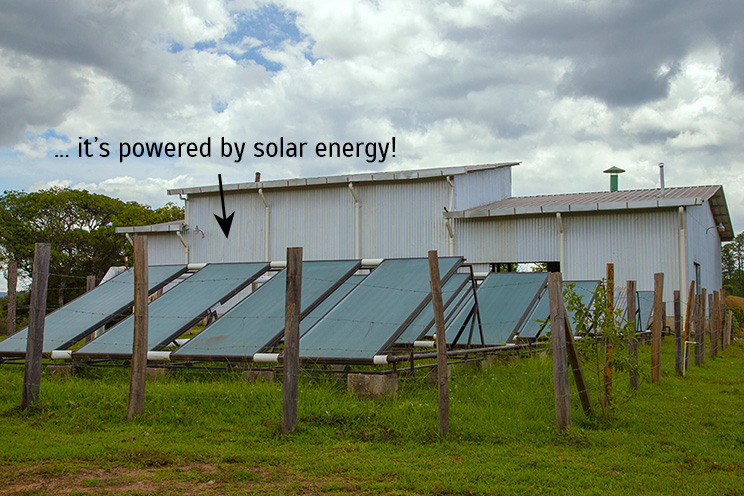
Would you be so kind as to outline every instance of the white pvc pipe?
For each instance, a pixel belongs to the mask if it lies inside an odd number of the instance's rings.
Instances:
[[[257,353],[252,356],[253,362],[260,363],[278,363],[280,354],[276,353]]]
[[[351,193],[354,199],[355,205],[355,258],[360,260],[361,256],[361,205],[358,197],[355,190],[352,182],[349,182],[348,186]]]
[[[565,259],[565,245],[564,228],[561,213],[557,211],[556,217],[559,233],[559,259],[560,269],[561,273],[566,274]]]
[[[189,263],[189,247],[186,242],[182,235],[179,231],[175,231],[175,233],[177,237],[183,246],[185,256],[184,263],[187,264]]]
[[[147,351],[147,361],[170,361],[170,352],[166,351]]]
[[[686,368],[688,349],[688,345],[691,344],[696,344],[696,341],[685,341],[684,345],[683,356],[682,366],[683,366],[683,376],[684,378],[686,372]]]
[[[288,262],[284,261],[271,261],[270,264],[270,269],[275,269],[280,270],[286,268]]]
[[[371,259],[361,259],[361,266],[364,268],[371,268],[379,266],[382,263],[383,259],[381,258],[373,259],[369,258]]]
[[[185,344],[189,341],[190,341],[190,338],[179,338],[174,340],[175,344],[179,346],[183,346]]]
[[[476,280],[480,280],[484,279],[488,276],[489,272],[474,272],[473,276]]]
[[[270,208],[268,203],[264,195],[262,187],[258,191],[258,193],[263,202],[265,206],[265,225],[264,248],[264,260],[269,262],[269,237],[270,229],[269,231],[270,212]]]
[[[54,360],[68,360],[72,358],[72,350],[53,350],[51,353],[51,359]]]
[[[685,218],[685,207],[679,207],[679,248],[680,256],[679,260],[680,282],[680,290],[681,304],[682,308],[686,308],[688,295],[687,262]]]
[[[376,365],[384,365],[388,364],[388,359],[387,355],[375,355],[373,358],[373,364]]]
[[[191,264],[187,264],[187,269],[188,271],[193,272],[200,270],[205,267],[208,263],[189,263]]]
[[[414,341],[413,346],[417,348],[435,348],[437,342],[433,341]]]

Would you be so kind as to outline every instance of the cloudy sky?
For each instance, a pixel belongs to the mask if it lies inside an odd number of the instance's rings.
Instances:
[[[172,199],[164,194],[167,188],[216,183],[217,172],[228,182],[250,181],[258,169],[266,179],[513,161],[523,162],[514,171],[514,195],[605,190],[610,182],[602,170],[615,165],[627,170],[619,182],[622,188],[658,188],[658,162],[666,163],[666,185],[724,184],[736,232],[744,226],[744,3],[740,0],[523,0],[404,1],[388,0],[304,0],[82,1],[0,0],[0,188],[31,190],[62,184],[159,206]],[[361,158],[258,159],[247,153],[240,163],[219,157],[219,138],[251,143],[274,141],[387,141],[396,136],[396,157],[372,164]],[[212,158],[131,159],[119,164],[119,142],[201,141],[212,136]],[[110,157],[78,158],[80,137],[110,143]]]

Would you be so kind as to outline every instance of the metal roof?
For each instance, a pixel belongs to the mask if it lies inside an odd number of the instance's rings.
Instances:
[[[185,219],[170,222],[141,226],[134,226],[118,227],[114,230],[117,234],[126,233],[142,233],[165,232],[178,232],[183,230],[185,223]]]
[[[437,178],[465,174],[469,172],[515,166],[522,162],[506,162],[501,163],[425,169],[398,171],[377,172],[330,176],[277,180],[258,182],[250,182],[227,184],[223,185],[223,191],[252,190],[278,188],[289,188],[315,186],[382,181],[399,181]],[[219,185],[212,185],[208,186],[172,189],[168,190],[168,195],[191,194],[206,194],[219,192]]]
[[[734,237],[733,228],[729,214],[722,185],[706,185],[700,186],[666,188],[662,197],[660,189],[648,189],[577,193],[565,194],[513,197],[463,211],[445,212],[445,218],[474,218],[548,214],[574,212],[608,211],[613,210],[667,208],[701,205],[707,200],[716,223],[724,224],[725,230],[720,235],[722,241],[731,241]]]

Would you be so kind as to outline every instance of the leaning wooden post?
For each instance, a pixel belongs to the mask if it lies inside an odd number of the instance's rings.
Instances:
[[[565,325],[566,345],[568,360],[574,376],[583,410],[587,416],[593,414],[593,410],[589,393],[589,389],[585,379],[581,365],[579,353],[575,341],[567,313],[564,306],[563,311],[565,319]]]
[[[283,389],[282,434],[290,434],[295,431],[297,420],[297,408],[299,365],[299,330],[301,310],[302,267],[303,247],[287,248],[287,268],[285,306],[285,320],[283,366]]]
[[[691,325],[692,325],[694,321],[694,317],[692,315],[692,309],[694,309],[694,303],[695,295],[694,291],[695,281],[691,281],[689,289],[686,312],[685,322],[684,345],[686,349],[688,340],[689,341]],[[685,358],[684,369],[686,370],[689,366],[689,353],[685,353]]]
[[[562,292],[562,278],[560,273],[554,272],[548,274],[548,289],[551,320],[551,338],[553,362],[554,395],[556,415],[556,423],[559,429],[566,430],[571,423],[570,402],[568,379],[566,343],[565,319]]]
[[[710,306],[710,336],[711,340],[710,345],[710,357],[712,358],[716,357],[718,353],[719,333],[719,322],[720,312],[718,308],[719,304],[719,296],[717,291],[713,291],[711,296],[712,302]]]
[[[605,408],[609,406],[611,401],[612,387],[612,370],[611,363],[614,345],[611,340],[611,336],[604,335],[605,347],[604,382],[603,404]],[[606,330],[612,332],[614,328],[615,321],[614,316],[614,264],[608,262],[607,267],[607,323]]]
[[[449,404],[447,350],[446,338],[444,326],[443,306],[440,274],[437,250],[428,251],[428,256],[432,302],[435,320],[436,337],[437,357],[438,393],[439,403],[439,433],[443,436],[447,435],[449,431]]]
[[[51,248],[49,243],[36,243],[32,275],[32,281],[28,332],[24,371],[24,378],[21,409],[26,410],[39,400],[43,345],[49,268]]]
[[[148,307],[149,278],[148,269],[148,251],[147,236],[136,235],[133,242],[134,258],[134,316],[133,343],[130,376],[130,386],[126,419],[130,421],[144,412],[146,374],[148,343],[148,322],[149,318]]]
[[[695,334],[695,365],[699,367],[702,363],[702,330],[701,307],[702,296],[696,293],[695,298],[694,316]]]
[[[17,294],[17,261],[9,261],[7,271],[8,271],[7,278],[8,287],[7,302],[8,311],[7,316],[7,336],[13,335],[16,331],[15,327]]]
[[[727,316],[726,332],[727,336],[727,345],[730,344],[732,336],[733,324],[733,311],[729,309]]]
[[[660,357],[661,353],[661,338],[663,322],[662,323],[663,307],[663,291],[664,273],[656,273],[654,276],[654,299],[653,314],[652,337],[651,366],[651,378],[652,382],[657,382],[660,380],[661,363]]]
[[[634,390],[638,389],[638,378],[633,368],[637,365],[637,341],[635,336],[636,328],[636,280],[629,280],[627,282],[626,295],[627,293],[626,303],[628,326],[631,329],[629,337],[629,353],[633,366],[630,370],[629,375],[630,386]]]
[[[681,321],[681,295],[679,290],[674,290],[674,325],[675,347],[675,368],[677,375],[683,376],[683,372],[682,368],[683,364],[682,355],[682,344]]]
[[[707,293],[705,288],[703,288],[701,294],[700,312],[701,332],[701,359],[700,357],[701,364],[705,362],[706,331],[708,322],[707,321],[706,303],[707,301]]]
[[[720,334],[721,352],[725,350],[729,343],[724,341],[724,336],[726,332],[726,297],[725,290],[721,289],[719,292],[720,296],[719,297],[720,306],[719,304],[720,314]]]

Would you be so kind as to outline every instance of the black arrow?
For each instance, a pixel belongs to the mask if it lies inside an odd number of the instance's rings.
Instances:
[[[218,214],[214,214],[214,215],[227,239],[229,237],[229,233],[235,212],[233,212],[227,217],[226,213],[223,188],[222,183],[221,174],[218,174],[219,188],[222,210],[222,218]]]

